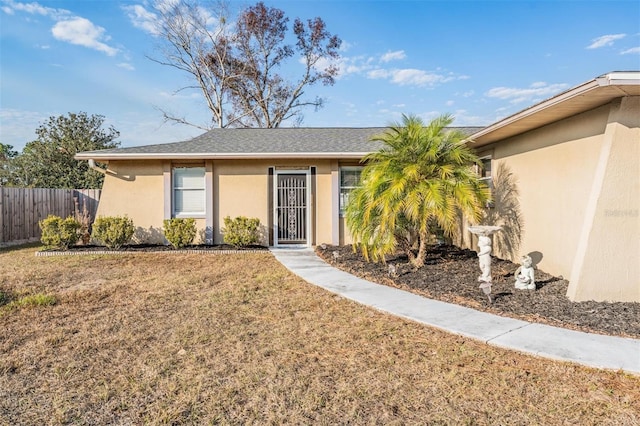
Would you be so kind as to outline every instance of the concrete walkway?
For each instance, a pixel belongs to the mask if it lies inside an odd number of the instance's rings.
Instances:
[[[369,282],[337,269],[323,261],[310,248],[296,249],[276,249],[271,250],[276,259],[291,271],[308,282],[352,300],[391,314],[493,345],[551,359],[573,362],[592,367],[624,371],[640,375],[640,340],[585,333],[495,315],[452,304],[429,299],[398,289]]]

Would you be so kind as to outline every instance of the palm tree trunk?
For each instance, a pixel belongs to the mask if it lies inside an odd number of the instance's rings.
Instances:
[[[426,258],[427,248],[427,244],[428,232],[420,232],[419,237],[419,245],[418,252],[415,258],[412,262],[413,266],[417,269],[419,269],[424,266]]]
[[[398,244],[403,252],[407,255],[408,259],[411,264],[414,264],[416,256],[413,252],[411,243],[406,237],[402,236],[396,235],[396,239],[398,242]]]

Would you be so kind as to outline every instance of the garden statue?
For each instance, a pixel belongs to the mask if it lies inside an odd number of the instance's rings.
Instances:
[[[514,274],[516,278],[515,287],[516,289],[527,290],[534,290],[536,289],[534,273],[534,269],[532,265],[532,260],[530,256],[526,255],[522,257],[522,265],[518,268]]]
[[[477,280],[481,283],[480,287],[484,293],[488,298],[490,303],[493,303],[490,295],[491,291],[492,278],[491,273],[491,260],[492,244],[490,235],[502,229],[500,226],[472,226],[468,228],[470,232],[479,236],[478,239],[478,246],[479,250],[477,255],[479,259],[479,264],[482,274]]]
[[[398,275],[397,268],[395,265],[391,264],[389,264],[388,267],[388,275],[393,278],[397,277]]]
[[[491,254],[492,250],[490,237],[481,235],[478,240],[478,245],[479,251],[477,255],[479,259],[479,264],[482,274],[478,279],[479,282],[492,283],[491,270]]]

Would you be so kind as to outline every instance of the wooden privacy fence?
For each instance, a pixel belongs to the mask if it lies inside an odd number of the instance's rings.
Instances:
[[[62,217],[73,216],[76,210],[76,203],[80,213],[86,208],[92,220],[95,216],[101,191],[97,189],[78,190],[68,189],[19,188],[0,187],[0,245],[39,239],[41,234],[38,222],[51,214]]]

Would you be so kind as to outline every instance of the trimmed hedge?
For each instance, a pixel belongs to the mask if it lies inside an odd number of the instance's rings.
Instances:
[[[249,218],[242,216],[232,219],[228,216],[224,218],[224,228],[222,229],[224,241],[226,243],[238,247],[243,247],[256,244],[260,241],[260,236],[259,232],[260,226],[260,220],[257,218]]]
[[[54,215],[50,215],[45,219],[39,221],[39,226],[42,232],[41,239],[42,244],[48,247],[57,248],[65,250],[76,243],[80,238],[81,236],[79,232],[81,225],[77,220],[70,216],[65,219]]]
[[[191,218],[174,218],[172,219],[167,219],[163,221],[163,232],[165,237],[171,244],[174,248],[179,249],[191,244],[196,235],[196,230],[195,219]]]
[[[92,237],[102,244],[111,249],[118,249],[131,240],[135,230],[132,220],[126,217],[112,216],[110,217],[98,217],[93,224]]]

